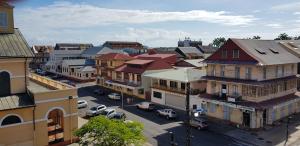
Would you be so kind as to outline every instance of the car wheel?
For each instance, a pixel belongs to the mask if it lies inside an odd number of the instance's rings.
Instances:
[[[165,118],[169,120],[171,118],[169,116],[165,116],[167,117]]]
[[[139,109],[139,106],[137,104],[136,108]]]
[[[201,130],[202,128],[200,126],[196,129]]]

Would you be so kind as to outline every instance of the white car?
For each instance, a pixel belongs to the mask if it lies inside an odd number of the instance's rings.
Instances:
[[[176,112],[172,109],[160,109],[162,110],[157,110],[157,113],[158,115],[166,117],[167,119],[176,118],[177,116]]]
[[[115,100],[121,100],[121,95],[117,93],[112,93],[108,95],[108,98]]]
[[[205,119],[197,118],[192,118],[190,121],[190,125],[193,127],[197,128],[198,130],[207,129],[208,128],[208,124],[206,120]]]
[[[104,111],[100,114],[109,118],[111,118],[111,116],[113,116],[116,112],[116,110],[111,108],[108,108],[104,110]]]
[[[149,102],[142,102],[138,104],[135,106],[139,109],[150,110],[154,110],[155,106],[153,103]]]
[[[83,100],[78,100],[77,102],[78,108],[84,108],[88,106],[88,105],[87,101]]]
[[[100,114],[105,110],[108,108],[104,105],[98,105],[93,107],[91,107],[88,111],[87,109],[86,115],[89,116],[95,116]]]

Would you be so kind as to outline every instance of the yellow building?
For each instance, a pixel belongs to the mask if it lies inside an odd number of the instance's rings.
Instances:
[[[276,121],[294,113],[300,112],[300,101],[299,94],[297,91],[297,64],[300,59],[287,51],[285,47],[278,42],[273,40],[261,40],[239,39],[229,39],[219,50],[205,60],[208,65],[207,70],[207,94],[199,96],[202,100],[202,106],[207,109],[207,115],[216,118],[226,120],[239,125],[250,128],[261,128],[268,124],[272,124]]]
[[[33,53],[19,30],[13,28],[13,16],[12,9],[14,8],[6,4],[0,7],[0,21],[0,86],[1,84],[0,93],[0,145],[42,146],[55,144],[64,145],[71,143],[76,139],[72,134],[73,131],[77,129],[78,124],[77,107],[77,90],[71,86],[43,77],[29,73],[28,68],[30,62],[33,57]]]

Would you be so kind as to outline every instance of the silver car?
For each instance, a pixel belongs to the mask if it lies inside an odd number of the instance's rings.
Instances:
[[[108,95],[108,98],[115,100],[121,100],[121,95],[117,93],[112,93]]]
[[[207,120],[199,118],[192,118],[190,121],[190,125],[198,129],[198,130],[207,129],[208,127],[208,125]]]
[[[95,116],[100,114],[105,110],[106,110],[107,107],[104,105],[99,105],[92,107],[88,110],[86,111],[86,115],[89,116]]]
[[[111,118],[116,112],[116,110],[111,108],[108,108],[104,110],[101,114],[102,115],[108,117],[106,118]]]
[[[88,106],[88,105],[87,101],[83,100],[78,100],[77,103],[78,108],[84,108]]]
[[[157,110],[158,115],[166,117],[167,119],[176,118],[177,116],[176,112],[172,109],[159,109],[161,110]]]

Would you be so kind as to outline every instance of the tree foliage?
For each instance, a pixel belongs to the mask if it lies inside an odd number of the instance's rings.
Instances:
[[[220,48],[226,41],[227,40],[223,37],[217,37],[219,38],[215,38],[213,41],[212,45],[215,47],[216,47]]]
[[[261,39],[261,37],[257,35],[258,36],[253,36],[252,39]]]
[[[277,40],[292,40],[292,36],[291,38],[288,34],[284,33],[282,33],[276,38],[274,39]]]
[[[132,122],[124,123],[123,121],[117,120],[112,120],[108,119],[103,116],[98,116],[90,119],[89,122],[76,131],[75,130],[75,135],[79,137],[80,141],[79,143],[82,144],[86,145],[105,146],[121,146],[134,145],[136,146],[141,145],[145,142],[145,138],[142,133],[143,129],[143,125],[140,123],[136,122]]]
[[[296,36],[295,38],[294,36],[294,40],[300,40],[300,36]]]

